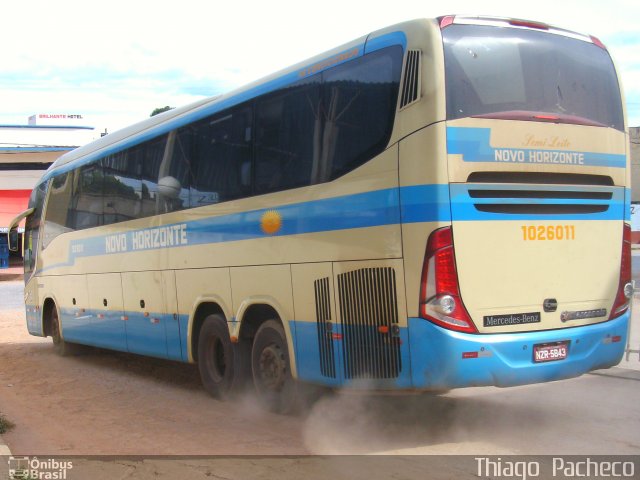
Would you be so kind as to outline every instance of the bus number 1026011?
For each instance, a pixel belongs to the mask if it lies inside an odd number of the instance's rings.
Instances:
[[[566,225],[544,226],[523,225],[521,228],[523,235],[523,240],[528,241],[564,240],[575,240],[575,225]]]

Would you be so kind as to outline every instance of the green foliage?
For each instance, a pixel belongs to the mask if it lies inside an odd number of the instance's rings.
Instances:
[[[167,105],[168,106],[163,107],[155,108],[152,112],[150,116],[151,117],[164,112],[171,110],[176,107],[171,107]]]

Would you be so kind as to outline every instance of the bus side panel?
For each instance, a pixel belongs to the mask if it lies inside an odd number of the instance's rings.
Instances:
[[[296,332],[296,361],[299,380],[328,385],[339,385],[342,379],[340,366],[341,344],[338,339],[334,338],[337,316],[334,289],[333,272],[332,263],[317,263],[292,265],[292,279],[295,314],[292,330]]]
[[[446,155],[446,127],[442,122],[419,131],[400,142],[400,170],[402,234],[406,288],[406,300],[409,317],[418,316],[418,307],[421,279],[427,240],[432,231],[451,224],[451,216]]]
[[[122,351],[127,351],[126,336],[126,322],[122,320],[124,315],[123,308],[121,273],[106,273],[102,274],[87,274],[87,283],[89,298],[89,314],[87,334],[87,338],[83,338],[83,343],[99,347]]]
[[[65,341],[83,343],[92,336],[91,314],[89,312],[88,292],[86,275],[69,275],[67,276],[55,276],[47,277],[52,286],[52,290],[59,310],[62,327],[62,336]]]
[[[210,268],[208,269],[195,269],[179,270],[175,272],[175,282],[177,294],[177,304],[179,335],[182,347],[182,357],[184,361],[193,362],[197,360],[193,355],[191,340],[194,334],[193,329],[194,316],[199,305],[206,303],[211,303],[219,306],[228,322],[232,322],[233,318],[231,288],[228,268]],[[175,340],[175,331],[171,335],[174,339],[171,343]],[[175,348],[170,345],[170,350]]]
[[[25,286],[24,294],[25,302],[26,321],[28,330],[31,335],[40,336],[44,336],[41,312],[41,304],[37,285],[38,283],[38,278],[33,275]]]
[[[176,272],[172,270],[162,272],[162,281],[164,301],[164,311],[167,315],[165,324],[167,344],[167,354],[169,359],[180,361],[186,361],[186,350],[182,350],[182,341],[180,327],[180,317],[178,313],[176,278]]]
[[[173,320],[166,312],[164,306],[165,293],[163,287],[162,272],[152,272],[132,272],[122,273],[123,304],[126,318],[126,329],[127,347],[129,352],[163,358],[167,358],[167,334],[165,325]]]
[[[294,357],[295,331],[291,327],[290,321],[294,319],[294,313],[291,274],[291,265],[266,265],[264,266],[241,267],[231,268],[230,272],[233,295],[233,309],[238,315],[238,320],[242,323],[242,313],[252,305],[269,305],[276,310],[284,328],[291,359],[292,376],[297,379],[297,371]]]

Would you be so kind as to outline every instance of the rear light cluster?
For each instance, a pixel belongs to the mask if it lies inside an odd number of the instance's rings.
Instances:
[[[633,295],[633,285],[631,281],[631,225],[624,223],[623,230],[623,236],[621,257],[620,274],[618,289],[615,301],[611,311],[610,319],[616,318],[628,310],[630,304],[630,300]]]
[[[420,316],[444,328],[463,332],[476,333],[477,331],[463,303],[461,298],[455,260],[452,231],[451,226],[435,230],[428,239],[422,275],[420,298]]]

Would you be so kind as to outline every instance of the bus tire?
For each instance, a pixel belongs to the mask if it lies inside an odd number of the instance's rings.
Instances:
[[[225,319],[220,314],[211,314],[205,318],[201,328],[198,340],[198,366],[202,383],[206,391],[215,398],[224,399],[239,392],[245,384],[245,377],[243,365],[246,361],[242,354],[241,350],[232,344]]]
[[[252,370],[254,385],[259,402],[268,410],[275,413],[286,414],[296,410],[298,405],[298,389],[297,383],[291,375],[290,360],[285,333],[281,323],[275,320],[268,320],[261,325],[255,336],[251,353],[252,363]]]
[[[59,316],[56,307],[51,308],[51,335],[55,352],[61,356],[71,356],[83,353],[82,346],[67,342],[63,338],[61,332],[61,328]]]

